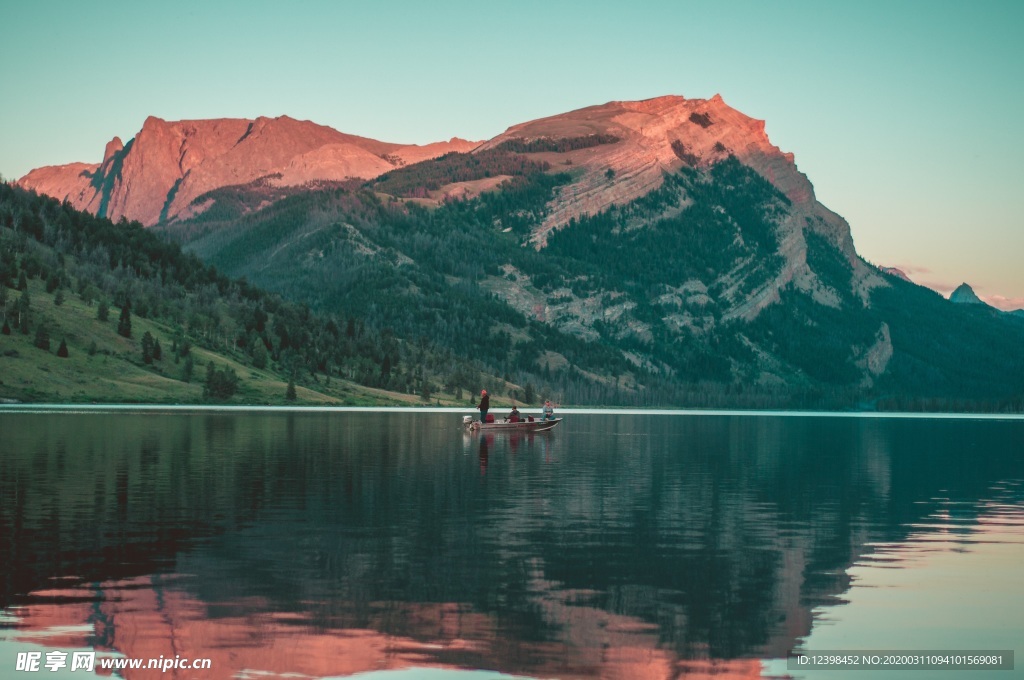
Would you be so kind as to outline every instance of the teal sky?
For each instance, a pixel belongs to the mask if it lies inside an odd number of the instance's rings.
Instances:
[[[1024,2],[557,2],[189,2],[0,2],[0,175],[11,180],[40,165],[100,160],[105,143],[115,135],[127,142],[149,114],[168,119],[288,115],[386,141],[422,143],[455,137],[487,139],[513,124],[594,104],[672,94],[705,99],[719,92],[732,107],[765,121],[774,144],[795,154],[798,167],[813,181],[819,200],[849,220],[858,251],[872,263],[904,267],[914,280],[945,292],[966,280],[984,297],[1008,308],[1024,307],[1024,38]]]

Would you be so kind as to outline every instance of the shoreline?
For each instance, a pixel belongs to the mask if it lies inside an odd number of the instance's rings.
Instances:
[[[91,414],[120,413],[172,414],[207,413],[392,413],[471,413],[476,410],[472,407],[405,406],[313,406],[154,404],[100,404],[0,403],[0,414],[85,413]],[[558,409],[558,414],[585,415],[649,415],[672,416],[781,417],[888,419],[980,420],[1024,421],[1024,413],[915,412],[775,410],[627,408],[575,408],[563,407]],[[539,407],[523,407],[523,412],[540,411]]]

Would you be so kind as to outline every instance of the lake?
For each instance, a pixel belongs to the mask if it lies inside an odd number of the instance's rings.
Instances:
[[[538,434],[466,434],[455,412],[200,410],[52,411],[9,409],[0,412],[0,677],[33,677],[15,671],[36,653],[95,651],[95,669],[40,668],[45,677],[90,678],[103,659],[209,659],[209,670],[116,670],[124,678],[245,678],[358,676],[370,680],[429,678],[664,678],[849,677],[849,672],[793,668],[789,654],[833,650],[1014,651],[1024,636],[1024,419],[851,417],[781,414],[570,412],[554,432]],[[960,670],[941,677],[1021,677],[1021,671]],[[855,674],[855,678],[908,677],[900,668]]]

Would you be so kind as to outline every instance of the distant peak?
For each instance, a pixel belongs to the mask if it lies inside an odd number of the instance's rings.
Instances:
[[[950,294],[949,299],[952,302],[962,304],[985,304],[976,294],[972,288],[965,282],[960,285]]]
[[[888,267],[882,266],[878,268],[883,272],[901,279],[905,281],[911,282],[911,280],[907,274],[902,270],[896,267]]]

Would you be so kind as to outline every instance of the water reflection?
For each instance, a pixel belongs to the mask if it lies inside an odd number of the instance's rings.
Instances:
[[[214,659],[212,677],[229,677],[242,670],[327,676],[403,667],[484,668],[540,677],[758,677],[762,658],[780,658],[811,633],[816,617],[845,601],[859,569],[884,565],[911,575],[917,567],[905,550],[979,550],[1021,535],[1024,423],[608,415],[575,416],[552,434],[466,434],[449,414],[139,415],[0,415],[6,445],[0,465],[0,528],[10,556],[0,567],[0,606],[16,617],[10,639],[52,647],[92,647],[138,657],[181,654]]]

